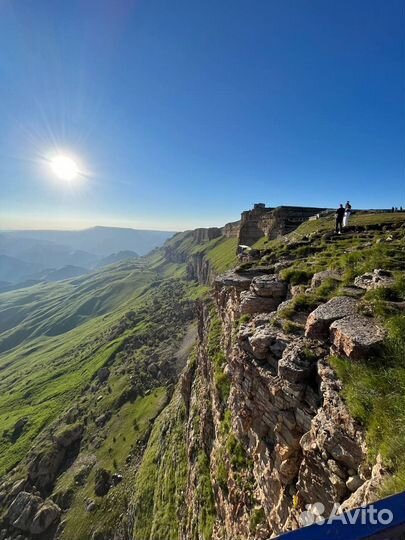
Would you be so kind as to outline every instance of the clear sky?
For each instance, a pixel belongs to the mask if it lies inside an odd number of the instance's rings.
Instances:
[[[350,199],[355,208],[405,206],[404,187],[405,155],[404,68],[404,0],[0,0],[0,227],[79,227],[98,224],[177,230],[200,226],[219,225],[235,219],[253,203],[332,206]],[[75,157],[84,175],[71,185],[55,178],[45,160],[56,152]]]

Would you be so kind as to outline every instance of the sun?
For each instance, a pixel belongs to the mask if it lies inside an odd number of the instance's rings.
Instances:
[[[71,181],[75,179],[79,176],[80,172],[77,164],[74,160],[69,157],[65,155],[57,155],[50,159],[50,166],[54,174],[60,179],[66,181]]]

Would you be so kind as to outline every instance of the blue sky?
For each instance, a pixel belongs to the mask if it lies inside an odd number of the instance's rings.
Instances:
[[[235,219],[253,203],[334,206],[349,199],[356,208],[405,206],[404,13],[402,0],[170,0],[36,0],[0,0],[0,141],[1,227],[78,227],[101,224],[177,230],[199,226],[218,225]],[[71,186],[55,179],[43,159],[56,152],[74,156],[87,175]]]

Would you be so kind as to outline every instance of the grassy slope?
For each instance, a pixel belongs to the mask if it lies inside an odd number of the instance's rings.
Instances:
[[[12,331],[16,346],[0,356],[0,422],[3,430],[0,436],[0,475],[9,469],[25,455],[33,440],[43,427],[53,420],[71,403],[77,398],[96,373],[123,345],[125,334],[113,340],[104,338],[109,330],[129,309],[141,304],[145,285],[152,280],[153,274],[141,271],[137,265],[123,267],[118,264],[116,274],[111,270],[95,274],[93,279],[89,278],[45,286],[39,286],[1,295],[3,309],[9,312],[18,308],[20,320]],[[14,444],[9,437],[16,422],[22,418],[28,418],[28,424],[21,437]],[[73,313],[77,314],[75,327],[62,332],[61,321],[71,318]],[[80,307],[93,299],[93,313],[84,315]],[[0,335],[4,342],[4,336],[11,333],[6,331]],[[112,310],[109,314],[103,315],[107,310]],[[53,335],[58,327],[58,335]],[[41,299],[36,303],[38,295]]]
[[[184,402],[178,390],[176,390],[170,403],[155,422],[143,460],[136,478],[133,501],[134,513],[134,523],[133,538],[139,540],[177,540],[179,536],[180,515],[184,510],[184,495],[186,486],[187,470],[187,460],[185,442],[185,409]]]
[[[90,455],[94,463],[85,484],[78,487],[76,482],[77,470],[73,468],[60,478],[56,488],[56,493],[72,490],[74,494],[71,509],[67,515],[66,524],[62,538],[70,540],[88,540],[91,536],[93,530],[103,531],[103,534],[113,535],[116,529],[122,522],[122,513],[126,509],[132,494],[135,474],[133,468],[126,468],[125,460],[131,451],[147,433],[150,423],[160,411],[165,402],[166,392],[164,388],[157,388],[152,394],[138,399],[133,403],[126,403],[109,423],[108,435],[102,447]],[[123,481],[111,489],[106,497],[97,497],[94,493],[95,472],[99,466],[125,475]],[[86,509],[86,503],[90,499],[96,503],[96,510],[90,513]]]

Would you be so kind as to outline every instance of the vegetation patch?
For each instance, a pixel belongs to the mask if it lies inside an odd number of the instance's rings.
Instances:
[[[393,476],[382,489],[384,495],[392,494],[405,489],[405,333],[405,315],[391,317],[386,322],[388,337],[385,344],[385,351],[383,357],[357,362],[335,357],[331,358],[331,364],[336,370],[343,383],[343,394],[354,417],[363,423],[367,432],[367,439],[371,459],[375,459],[378,453],[382,454],[383,462],[393,471]]]

